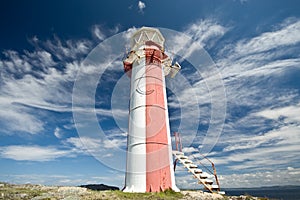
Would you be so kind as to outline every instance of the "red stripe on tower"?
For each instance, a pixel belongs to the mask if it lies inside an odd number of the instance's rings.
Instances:
[[[165,56],[158,46],[150,42],[146,42],[145,54],[146,58],[145,60],[146,74],[146,89],[147,93],[146,100],[146,161],[146,167],[147,171],[146,176],[146,182],[147,192],[162,191],[172,188],[170,169],[168,141],[167,123],[165,114],[166,106],[164,100],[165,100],[164,95],[165,86],[163,81],[164,77],[161,61]]]

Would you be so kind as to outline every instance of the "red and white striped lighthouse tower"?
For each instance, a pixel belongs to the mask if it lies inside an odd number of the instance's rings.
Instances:
[[[164,52],[164,38],[158,29],[153,28],[143,27],[134,34],[131,39],[131,51],[123,62],[125,71],[131,79],[129,118],[129,126],[127,148],[127,164],[125,185],[123,191],[126,192],[157,192],[171,189],[175,191],[180,191],[175,184],[173,166],[172,151],[168,111],[167,102],[165,80],[165,76],[169,74],[173,77],[180,68],[180,65],[171,66],[172,61]]]

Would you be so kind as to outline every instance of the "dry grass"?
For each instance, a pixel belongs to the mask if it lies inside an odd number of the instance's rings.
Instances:
[[[230,200],[266,200],[268,199],[253,197],[247,195],[236,197],[229,197],[215,194],[205,193],[201,191],[183,191],[180,193],[175,192],[171,190],[166,190],[165,192],[141,193],[125,193],[121,191],[116,190],[112,191],[93,191],[85,188],[77,187],[50,186],[34,185],[28,184],[22,185],[18,185],[3,183],[0,182],[0,200],[63,200],[97,200],[101,199],[114,200],[132,199],[149,200],[178,200],[176,199],[192,200],[197,199],[210,200],[214,199],[215,200],[219,199]]]

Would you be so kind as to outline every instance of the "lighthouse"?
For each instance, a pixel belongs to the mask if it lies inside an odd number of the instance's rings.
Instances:
[[[171,189],[178,192],[180,190],[176,187],[173,166],[172,150],[166,90],[165,76],[169,75],[173,78],[180,68],[179,64],[172,65],[172,59],[165,54],[164,47],[165,39],[158,29],[146,27],[143,27],[131,36],[131,50],[125,60],[123,60],[124,70],[130,78],[130,91],[129,118],[127,148],[127,155],[126,172],[124,192],[159,192],[167,189]]]

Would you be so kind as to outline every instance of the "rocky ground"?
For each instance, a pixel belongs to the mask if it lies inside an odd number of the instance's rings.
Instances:
[[[120,191],[94,191],[86,188],[78,187],[56,186],[48,186],[27,184],[21,185],[10,184],[4,183],[0,183],[0,199],[7,200],[87,200],[110,199],[118,200],[127,199],[146,199],[159,200],[169,199],[196,200],[259,200],[267,200],[264,198],[260,198],[248,196],[241,196],[237,197],[229,196],[223,196],[219,194],[213,194],[200,191],[184,191],[177,193],[170,191],[163,192],[159,193],[147,193],[143,194],[133,193],[124,193]]]

